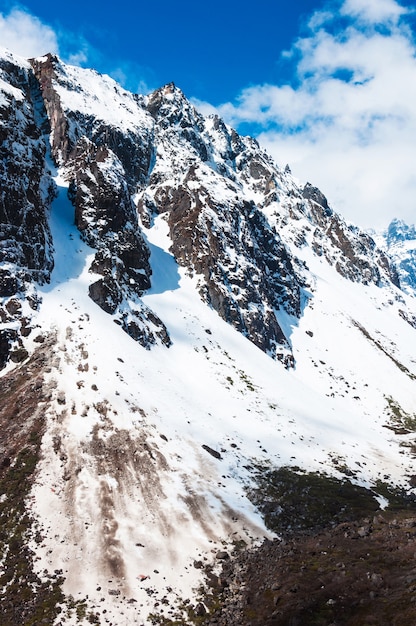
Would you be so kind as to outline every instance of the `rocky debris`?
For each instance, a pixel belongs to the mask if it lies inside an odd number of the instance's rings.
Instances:
[[[416,619],[416,571],[414,565],[414,556],[416,544],[416,518],[406,510],[378,513],[371,518],[343,523],[335,527],[308,534],[266,541],[257,549],[237,551],[231,560],[223,561],[220,576],[211,578],[211,588],[205,601],[209,611],[202,623],[208,626],[289,626],[317,625],[364,626],[372,624],[379,626],[412,626]]]
[[[42,411],[40,404],[48,399],[50,392],[43,379],[44,373],[47,367],[49,358],[49,351],[53,349],[54,337],[45,337],[43,344],[31,356],[27,362],[16,367],[12,372],[0,378],[0,393],[2,400],[0,411],[0,424],[2,435],[0,442],[0,458],[13,460],[30,440],[32,430],[42,432]]]
[[[283,467],[275,470],[266,469],[256,475],[258,498],[251,497],[265,517],[266,524],[276,532],[276,539],[264,541],[260,546],[247,549],[245,545],[237,545],[231,558],[222,560],[219,574],[208,568],[206,593],[201,597],[208,611],[203,622],[206,626],[261,626],[301,626],[305,624],[351,626],[414,624],[416,616],[416,571],[413,563],[416,545],[416,500],[404,490],[385,488],[384,493],[389,503],[388,508],[381,511],[372,491],[354,485],[348,480],[341,480],[321,474],[300,472],[298,468]],[[374,488],[380,492],[384,487],[380,484]]]

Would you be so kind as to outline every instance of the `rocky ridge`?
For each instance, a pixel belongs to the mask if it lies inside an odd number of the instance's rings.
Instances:
[[[287,316],[299,320],[313,282],[301,257],[305,245],[327,260],[343,277],[366,284],[386,282],[399,286],[397,270],[368,234],[347,223],[330,208],[324,195],[309,183],[302,188],[287,171],[280,170],[253,139],[240,136],[217,117],[202,117],[173,83],[143,98],[121,89],[115,82],[92,71],[69,67],[52,54],[25,63],[8,55],[2,62],[3,79],[9,86],[4,92],[3,127],[17,134],[15,140],[8,136],[1,149],[14,156],[2,159],[4,179],[26,181],[19,190],[3,192],[3,233],[9,243],[3,258],[15,270],[2,270],[3,298],[36,289],[35,282],[48,280],[53,260],[47,213],[55,188],[46,160],[48,150],[68,185],[68,194],[74,206],[74,220],[86,242],[97,250],[90,271],[99,275],[89,293],[97,304],[113,316],[131,336],[148,346],[159,340],[169,346],[168,333],[163,321],[145,307],[140,297],[152,285],[149,253],[138,218],[148,228],[155,216],[163,214],[168,222],[174,258],[192,274],[197,275],[201,297],[227,321],[264,351],[291,367],[294,363],[290,338],[283,329]],[[12,347],[22,341],[13,329],[2,330],[2,361],[5,365]],[[3,305],[3,320],[16,320]],[[16,124],[15,115],[20,106],[22,123]],[[33,279],[23,285],[16,277],[29,278]],[[21,242],[18,250],[12,241]]]

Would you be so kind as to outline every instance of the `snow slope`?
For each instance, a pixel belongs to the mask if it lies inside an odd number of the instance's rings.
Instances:
[[[202,302],[195,288],[196,281],[179,268],[169,251],[168,227],[162,214],[145,233],[151,248],[152,288],[143,299],[165,322],[173,343],[169,349],[161,344],[148,351],[134,341],[87,297],[87,286],[95,277],[87,272],[91,251],[81,240],[72,222],[72,206],[67,199],[64,181],[56,177],[60,192],[53,205],[51,218],[56,264],[50,285],[42,290],[43,303],[37,318],[38,329],[57,333],[57,347],[49,376],[54,392],[48,410],[48,429],[42,445],[43,456],[32,495],[32,511],[43,525],[44,541],[35,547],[38,571],[62,569],[66,579],[64,591],[79,600],[88,596],[88,604],[104,623],[144,624],[152,611],[168,617],[175,597],[189,597],[200,581],[201,573],[193,561],[212,562],[217,551],[240,537],[250,542],[268,535],[262,521],[247,498],[243,487],[251,481],[249,466],[254,461],[339,473],[340,463],[354,469],[358,483],[369,486],[379,478],[405,485],[416,464],[400,445],[410,436],[399,436],[384,427],[388,420],[386,397],[392,397],[406,411],[413,412],[416,402],[414,379],[416,344],[412,327],[391,312],[398,304],[384,302],[385,292],[373,285],[365,287],[344,279],[326,263],[310,254],[308,260],[315,276],[313,297],[299,322],[290,329],[297,368],[289,371],[259,350]],[[386,346],[383,352],[375,345],[376,340]],[[64,623],[77,623],[74,615]],[[219,454],[217,459],[203,445]],[[398,368],[396,358],[406,369]]]

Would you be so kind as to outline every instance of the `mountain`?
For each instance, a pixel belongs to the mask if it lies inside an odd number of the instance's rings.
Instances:
[[[235,545],[251,546],[298,526],[293,513],[288,523],[285,500],[270,488],[280,473],[289,471],[302,508],[311,487],[299,487],[299,476],[319,476],[339,491],[348,485],[357,499],[364,492],[371,502],[370,510],[386,509],[397,492],[412,503],[415,482],[415,399],[416,307],[414,284],[404,281],[402,268],[390,248],[336,214],[319,188],[295,180],[288,167],[281,170],[254,139],[240,136],[217,116],[203,117],[172,82],[145,97],[129,93],[110,78],[90,70],[69,66],[51,54],[27,61],[4,51],[0,58],[1,265],[0,269],[1,505],[2,549],[0,583],[2,624],[117,624],[172,623],[176,612],[198,607],[200,623],[207,608],[194,603],[208,570],[217,573]],[[345,502],[330,517],[340,523],[352,512]],[[306,519],[303,507],[296,519]]]
[[[387,253],[394,263],[397,269],[400,280],[401,288],[409,293],[413,294],[416,287],[416,231],[415,226],[406,224],[403,220],[393,219],[385,232],[375,235],[378,245]]]

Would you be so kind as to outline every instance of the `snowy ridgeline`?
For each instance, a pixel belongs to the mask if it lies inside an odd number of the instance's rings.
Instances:
[[[69,67],[50,55],[28,63],[6,55],[0,63],[1,167],[12,191],[2,199],[2,235],[6,257],[1,268],[1,318],[4,451],[12,469],[20,451],[33,444],[24,416],[40,420],[39,460],[25,504],[32,516],[28,565],[41,581],[60,571],[63,610],[54,623],[74,624],[95,615],[100,623],[151,624],[149,613],[168,618],[178,600],[194,597],[206,566],[242,539],[249,545],[271,533],[249,495],[258,468],[294,466],[304,470],[324,472],[374,489],[381,504],[386,505],[376,485],[386,481],[410,491],[416,473],[413,447],[415,398],[416,308],[410,280],[402,290],[398,272],[390,256],[394,242],[391,235],[386,248],[335,213],[319,189],[301,184],[275,164],[253,139],[241,137],[216,117],[203,118],[173,84],[144,97],[133,96],[109,79],[89,70]],[[9,415],[22,422],[18,438]],[[14,388],[24,389],[17,411]],[[79,604],[71,612],[70,596]]]

